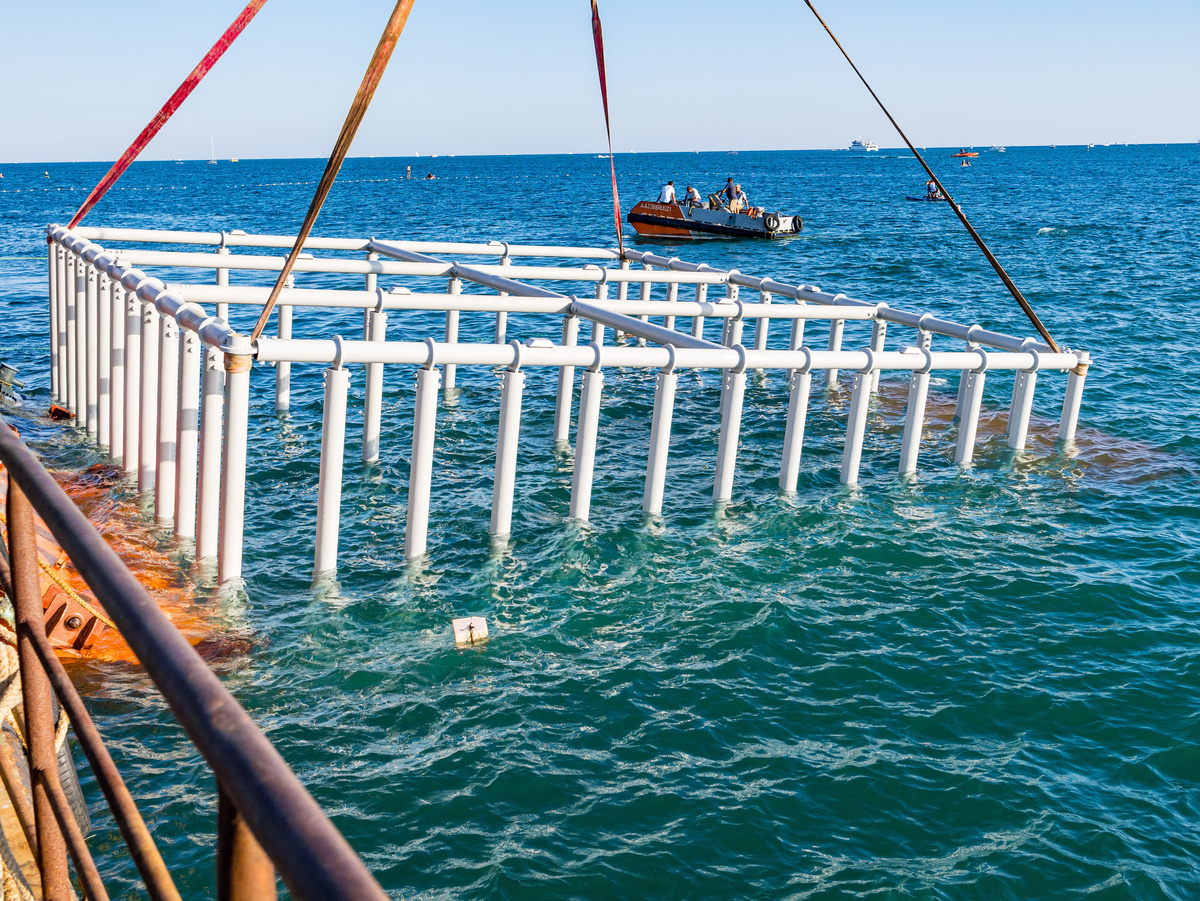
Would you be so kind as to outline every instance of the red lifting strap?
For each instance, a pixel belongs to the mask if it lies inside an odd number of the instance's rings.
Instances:
[[[615,171],[615,163],[613,155],[605,70],[602,28],[597,4],[597,0],[591,0],[592,14],[592,26],[598,70],[609,148],[615,222],[620,253],[624,258],[622,222]]]
[[[267,0],[251,0],[245,8],[187,77],[125,152],[93,190],[69,223],[69,227],[73,228],[80,222],[121,176],[133,161],[156,135],[264,5]]]

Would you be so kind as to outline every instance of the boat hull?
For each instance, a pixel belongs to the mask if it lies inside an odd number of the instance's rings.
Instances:
[[[776,213],[768,213],[755,217],[742,213],[731,213],[727,210],[712,210],[699,206],[643,201],[635,205],[626,218],[639,236],[650,238],[688,239],[709,236],[750,237],[771,239],[789,237],[799,232],[802,227],[800,216],[786,216]]]

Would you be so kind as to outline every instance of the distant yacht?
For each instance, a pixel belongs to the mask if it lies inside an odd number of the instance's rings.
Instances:
[[[212,165],[217,165],[217,160],[215,159],[215,155],[212,137],[210,135],[210,158],[207,162]]]
[[[879,151],[879,146],[869,139],[864,142],[861,137],[852,141],[849,148],[852,151],[864,152],[873,151]]]
[[[1006,152],[1006,147],[999,145],[993,145],[990,149],[993,151],[1002,153]]]

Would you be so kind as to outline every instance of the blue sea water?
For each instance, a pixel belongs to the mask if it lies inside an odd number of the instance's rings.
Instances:
[[[496,372],[459,370],[459,391],[440,406],[428,561],[416,570],[401,563],[413,391],[411,370],[388,370],[382,464],[347,464],[338,583],[310,583],[321,402],[321,367],[295,367],[291,416],[274,416],[269,368],[254,373],[245,591],[219,597],[222,628],[254,637],[254,651],[221,669],[231,687],[394,898],[660,898],[1183,899],[1200,894],[1200,610],[1199,400],[1195,389],[1200,338],[1200,146],[984,151],[969,170],[933,150],[934,165],[1060,343],[1093,353],[1076,449],[1053,444],[1063,377],[1041,377],[1029,452],[1012,454],[995,428],[984,433],[974,468],[956,469],[945,411],[957,382],[938,379],[917,480],[896,477],[904,382],[886,378],[871,417],[860,487],[837,484],[848,391],[814,392],[798,494],[784,498],[776,486],[787,389],[780,374],[750,380],[733,504],[717,512],[710,503],[717,431],[715,374],[685,374],[680,383],[663,520],[647,523],[639,513],[654,377],[631,370],[607,374],[591,525],[567,522],[571,458],[551,445],[552,374],[529,375],[511,548],[491,553],[487,531],[499,391]],[[739,241],[663,246],[669,254],[1027,335],[1031,328],[945,206],[905,202],[926,180],[912,157],[890,153],[623,154],[616,160],[626,209],[670,178],[708,193],[733,174],[755,202],[804,216],[803,235],[772,244]],[[316,228],[321,235],[613,245],[607,159],[579,155],[349,160]],[[126,668],[78,667],[75,674],[187,897],[212,894],[215,806],[211,777],[143,676]],[[77,468],[100,459],[78,436],[34,417],[49,401],[43,225],[67,220],[106,167],[98,163],[0,166],[0,358],[22,368],[28,408],[13,415],[52,467]],[[88,220],[101,225],[294,233],[323,165],[320,160],[137,164]],[[86,773],[97,831],[93,840],[114,897],[137,897],[136,875]],[[357,314],[297,312],[296,336],[355,332]],[[469,613],[488,617],[491,640],[468,651],[454,648],[448,620]],[[392,315],[392,338],[435,335],[436,317]],[[354,372],[347,456],[357,460],[363,378]],[[551,319],[512,316],[509,337],[557,334]],[[1012,379],[995,375],[984,404],[1002,423]],[[463,340],[489,340],[491,317],[463,315]],[[356,280],[302,275],[299,284],[350,285]],[[865,345],[866,331],[849,325],[846,347]],[[407,164],[437,180],[402,179]]]

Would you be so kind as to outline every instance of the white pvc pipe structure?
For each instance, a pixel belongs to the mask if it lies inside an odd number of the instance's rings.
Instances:
[[[437,397],[442,375],[435,369],[424,367],[417,371],[416,400],[414,413],[404,554],[405,560],[415,560],[426,553],[433,459],[436,425]]]
[[[349,372],[338,365],[325,370],[324,406],[318,491],[314,575],[336,570],[342,493]]]

